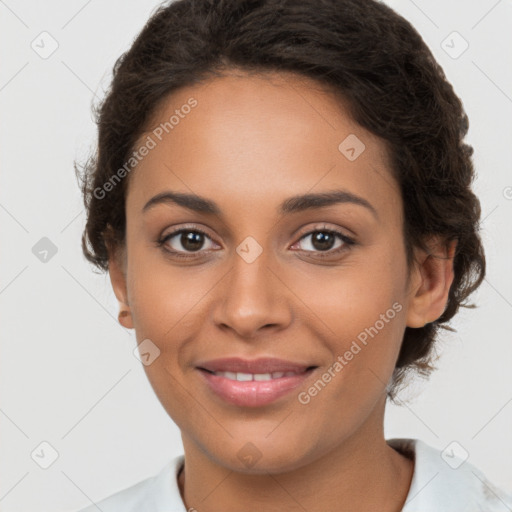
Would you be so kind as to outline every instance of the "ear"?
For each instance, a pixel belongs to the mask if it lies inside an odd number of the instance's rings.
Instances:
[[[109,258],[108,262],[109,268],[109,274],[114,293],[119,303],[120,308],[119,319],[119,323],[126,328],[131,329],[133,328],[132,316],[128,299],[126,273],[126,260],[125,249],[113,243],[111,238],[106,238],[106,243],[108,250]]]
[[[411,276],[409,293],[410,298],[406,323],[407,327],[419,328],[438,319],[445,310],[451,285],[454,279],[453,262],[457,241],[445,242],[437,238],[433,238],[427,244],[429,248],[428,252],[421,250],[417,251],[415,267]]]

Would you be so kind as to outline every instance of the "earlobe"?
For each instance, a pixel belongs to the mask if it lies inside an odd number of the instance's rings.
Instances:
[[[130,309],[129,310],[129,306],[127,309],[121,309],[118,315],[118,320],[119,322],[123,327],[131,329],[133,326]]]
[[[411,281],[410,294],[411,298],[409,304],[406,323],[407,327],[419,328],[438,319],[443,313],[447,304],[449,292],[454,279],[453,260],[455,255],[456,241],[443,244],[438,239],[431,241],[429,253],[422,252],[418,255],[414,277]]]
[[[124,259],[124,254],[123,250],[114,248],[110,244],[109,249],[109,274],[114,293],[118,301],[119,301],[120,311],[118,315],[118,321],[124,328],[132,329],[133,325],[129,301],[128,302],[127,290],[126,273]]]

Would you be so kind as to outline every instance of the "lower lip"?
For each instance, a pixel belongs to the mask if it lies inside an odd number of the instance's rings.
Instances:
[[[314,369],[307,370],[306,372],[293,376],[284,377],[273,379],[266,381],[240,381],[232,380],[222,376],[215,375],[204,370],[199,369],[200,373],[206,381],[211,390],[225,401],[238,406],[245,407],[258,407],[266,405],[291,392],[302,384],[310,376]]]

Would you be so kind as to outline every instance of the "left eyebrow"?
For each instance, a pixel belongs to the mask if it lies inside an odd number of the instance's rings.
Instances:
[[[378,219],[378,215],[376,210],[366,199],[345,190],[336,190],[319,193],[310,193],[291,197],[283,201],[279,208],[279,214],[290,214],[312,209],[317,209],[337,204],[349,203],[361,206],[367,209]],[[214,214],[212,215],[221,216],[221,209],[214,201],[195,194],[184,193],[169,191],[165,191],[154,196],[145,204],[142,210],[143,213],[158,204],[176,204],[185,208],[201,213]]]
[[[348,191],[342,190],[336,190],[320,193],[313,193],[294,196],[285,200],[280,207],[280,212],[284,214],[304,211],[310,209],[315,209],[330,206],[336,204],[349,203],[365,207],[378,219],[378,214],[375,208],[365,199]]]

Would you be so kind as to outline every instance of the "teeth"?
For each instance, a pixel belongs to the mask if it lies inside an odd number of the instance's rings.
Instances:
[[[254,374],[252,380],[259,381],[267,381],[272,379],[272,374],[267,373],[265,374]]]
[[[266,381],[279,378],[291,376],[295,376],[297,374],[293,371],[285,372],[277,372],[258,374],[245,373],[239,372],[220,371],[218,372],[213,372],[215,375],[220,376],[227,378],[231,380],[244,381]]]

